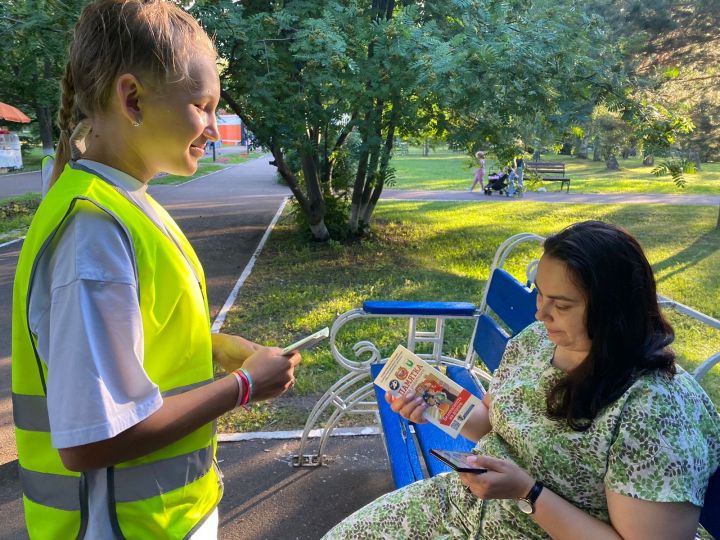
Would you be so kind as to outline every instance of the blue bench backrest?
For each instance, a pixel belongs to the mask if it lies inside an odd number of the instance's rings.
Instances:
[[[535,320],[537,291],[524,286],[502,268],[496,268],[493,273],[486,300],[487,305],[511,331],[514,336]],[[483,313],[479,318],[473,342],[473,347],[476,353],[492,373],[498,367],[506,346],[509,336],[489,314]]]

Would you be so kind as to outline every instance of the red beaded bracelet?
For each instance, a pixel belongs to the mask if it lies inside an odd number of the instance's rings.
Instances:
[[[247,376],[243,370],[236,370],[232,372],[236,379],[238,384],[238,399],[236,403],[235,407],[243,406],[250,402],[250,383]]]

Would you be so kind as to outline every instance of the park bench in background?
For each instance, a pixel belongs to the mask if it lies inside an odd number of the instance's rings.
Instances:
[[[479,397],[483,395],[492,373],[499,365],[508,339],[534,321],[536,289],[532,288],[537,262],[532,259],[526,266],[524,284],[502,268],[514,248],[525,242],[541,243],[544,239],[532,233],[522,233],[505,240],[496,253],[480,305],[461,302],[365,301],[363,307],[341,314],[332,325],[330,336],[331,350],[337,362],[348,370],[319,400],[308,417],[297,454],[293,458],[293,466],[318,466],[326,463],[325,448],[331,434],[344,415],[373,413],[380,424],[394,482],[397,488],[451,469],[428,453],[431,448],[468,451],[475,445],[460,435],[455,440],[431,424],[413,424],[394,413],[384,399],[384,391],[374,386],[373,381],[385,361],[378,347],[371,341],[360,341],[353,348],[357,360],[346,358],[337,347],[336,338],[343,326],[351,321],[366,318],[406,318],[409,324],[407,347],[414,352],[418,343],[432,344],[432,352],[415,354],[445,370],[448,376]],[[443,353],[446,320],[469,319],[475,321],[472,339],[465,359],[452,358]],[[710,480],[700,522],[716,539],[720,537],[720,468]],[[674,309],[720,331],[720,321],[659,295],[660,306]],[[329,416],[321,430],[317,452],[307,453],[311,432],[329,412]],[[700,365],[693,374],[699,381],[720,359],[719,351]],[[435,321],[434,331],[421,331],[417,324],[423,320]]]
[[[565,163],[559,162],[543,162],[538,161],[534,162],[526,162],[525,167],[525,174],[535,174],[543,181],[552,181],[561,182],[560,191],[566,186],[566,190],[569,194],[570,178],[565,177]]]

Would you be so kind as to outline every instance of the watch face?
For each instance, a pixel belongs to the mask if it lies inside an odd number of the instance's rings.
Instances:
[[[525,513],[526,514],[532,514],[534,510],[533,505],[526,499],[519,499],[516,501],[517,505],[521,512]]]

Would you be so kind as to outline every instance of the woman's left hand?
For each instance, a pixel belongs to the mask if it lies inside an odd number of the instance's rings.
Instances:
[[[512,462],[488,456],[474,456],[468,458],[468,462],[474,466],[486,468],[487,472],[482,474],[470,473],[459,473],[461,482],[477,497],[481,499],[515,499],[525,497],[534,485],[535,481],[528,473]]]

